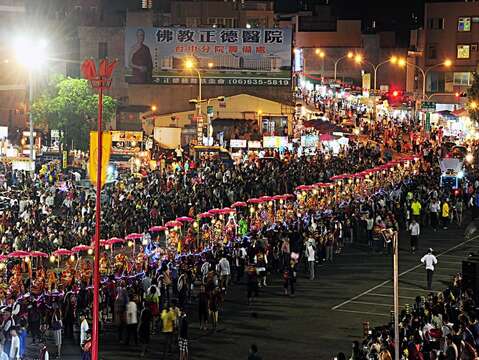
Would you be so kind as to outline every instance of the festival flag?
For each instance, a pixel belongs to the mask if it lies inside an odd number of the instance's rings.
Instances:
[[[89,177],[91,182],[93,186],[96,186],[97,177],[98,155],[98,137],[96,131],[90,131],[90,147],[89,170]],[[106,181],[108,163],[109,163],[111,149],[112,139],[111,132],[102,132],[102,163],[101,186],[103,187]]]

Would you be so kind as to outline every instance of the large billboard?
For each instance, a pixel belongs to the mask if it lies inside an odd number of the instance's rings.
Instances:
[[[196,70],[186,70],[184,65],[187,59],[192,60],[201,76],[203,84],[214,85],[289,86],[291,81],[291,55],[292,33],[290,29],[257,29],[221,28],[134,28],[130,27],[126,29],[125,40],[125,51],[126,77],[127,82],[143,84],[147,83],[166,84],[198,84],[198,76]]]

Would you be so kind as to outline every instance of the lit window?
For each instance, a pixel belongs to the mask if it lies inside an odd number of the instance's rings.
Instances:
[[[467,32],[471,31],[471,18],[469,17],[460,17],[458,20],[458,25],[457,30],[460,32]]]
[[[469,72],[454,72],[453,75],[453,83],[454,85],[463,86],[470,86],[471,84],[471,73]]]
[[[462,45],[457,45],[457,59],[469,59],[470,57],[470,45],[466,44],[460,44]]]

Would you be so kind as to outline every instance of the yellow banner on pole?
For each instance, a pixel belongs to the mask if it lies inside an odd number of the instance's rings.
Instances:
[[[97,178],[98,156],[98,136],[96,131],[90,131],[90,146],[89,169],[89,175],[90,181],[94,187],[96,185]],[[103,187],[106,182],[107,170],[108,165],[110,157],[112,140],[111,132],[106,131],[102,133],[102,161],[101,186]]]

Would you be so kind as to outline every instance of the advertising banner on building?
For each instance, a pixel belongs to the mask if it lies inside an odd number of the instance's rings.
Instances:
[[[141,28],[130,27],[126,29],[125,42],[126,81],[130,83],[183,84],[198,84],[198,78],[196,69],[200,71],[203,85],[289,86],[291,79],[291,54],[292,34],[291,29],[273,29],[205,28],[155,28],[151,27]],[[193,70],[185,70],[185,60],[191,60],[195,66]]]

